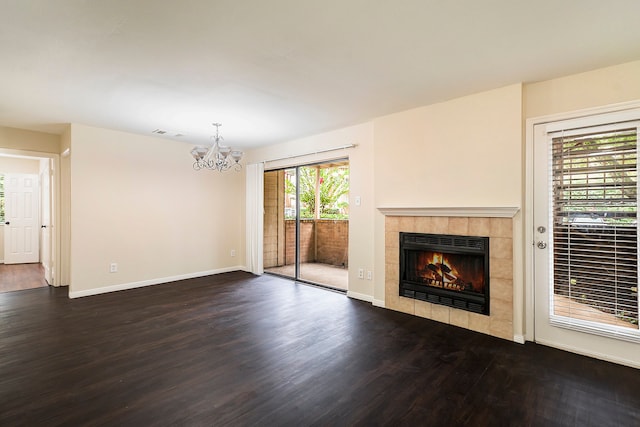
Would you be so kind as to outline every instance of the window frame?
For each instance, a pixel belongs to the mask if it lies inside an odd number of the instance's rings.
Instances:
[[[572,127],[566,125],[571,123],[563,122],[563,129],[547,132],[549,156],[549,171],[550,223],[550,233],[556,233],[555,229],[559,218],[556,214],[556,201],[554,189],[554,172],[558,172],[554,167],[556,160],[553,156],[555,139],[570,138],[591,133],[609,133],[631,129],[635,134],[635,156],[636,190],[635,257],[636,269],[640,253],[638,249],[638,226],[637,222],[638,186],[637,178],[638,166],[638,137],[640,133],[640,123],[637,113],[632,117],[636,120],[617,120],[611,123],[602,123],[602,119],[606,120],[610,117],[594,117],[589,126]],[[554,275],[558,271],[554,245],[550,243],[549,258],[549,265],[554,267],[549,269],[549,293],[550,303],[549,321],[551,325],[584,332],[635,342],[640,342],[640,332],[637,313],[635,327],[619,326],[604,322],[557,314],[554,299],[557,281]],[[637,293],[638,271],[635,271],[635,310],[640,306],[640,298]],[[631,228],[622,225],[614,226],[613,233],[617,231],[617,227]],[[602,296],[598,302],[605,300]],[[560,272],[569,274],[565,271]]]
[[[543,126],[550,131],[560,122],[573,121],[578,128],[580,124],[584,126],[593,125],[598,118],[607,117],[627,119],[637,118],[640,113],[640,100],[637,100],[585,108],[548,113],[526,118],[525,124],[524,165],[525,169],[524,178],[524,192],[525,190],[523,213],[521,220],[516,219],[516,226],[522,225],[525,231],[522,243],[524,247],[524,263],[523,267],[524,279],[524,292],[514,292],[514,320],[522,315],[523,321],[514,323],[514,341],[522,343],[529,341],[536,341],[535,322],[536,315],[535,294],[535,254],[538,249],[535,245],[537,241],[536,226],[534,215],[534,183],[535,179],[534,166],[536,134],[538,126]],[[523,306],[523,312],[518,308]],[[554,129],[558,130],[560,126]]]

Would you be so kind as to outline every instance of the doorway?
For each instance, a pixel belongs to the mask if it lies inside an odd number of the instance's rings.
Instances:
[[[56,252],[53,246],[53,209],[52,158],[6,154],[0,154],[0,217],[2,226],[0,228],[0,261],[0,292],[6,292],[47,286],[54,283],[54,256]]]
[[[347,158],[334,161],[268,171],[264,172],[264,236],[263,259],[265,272],[346,292],[348,285],[348,240],[349,218],[349,164]]]
[[[566,350],[640,368],[638,312],[638,192],[637,141],[640,128],[640,109],[537,124],[533,127],[533,195],[534,327],[535,341]]]

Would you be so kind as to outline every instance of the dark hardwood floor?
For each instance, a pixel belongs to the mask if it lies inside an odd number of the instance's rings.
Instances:
[[[41,264],[37,263],[33,263],[29,264],[0,264],[0,293],[48,286],[44,278],[44,270]]]
[[[68,299],[66,289],[50,287],[0,294],[0,425],[5,426],[225,426],[390,425],[427,426],[640,426],[640,371],[532,344],[522,345],[369,305],[340,294],[270,276],[255,277],[243,272],[236,272],[73,300]]]

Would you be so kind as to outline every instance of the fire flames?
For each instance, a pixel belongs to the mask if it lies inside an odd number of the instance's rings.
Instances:
[[[416,273],[420,276],[421,280],[431,286],[457,291],[470,291],[481,292],[484,285],[481,271],[479,275],[478,272],[468,266],[469,262],[462,259],[462,256],[445,254],[438,252],[422,252],[417,260]]]

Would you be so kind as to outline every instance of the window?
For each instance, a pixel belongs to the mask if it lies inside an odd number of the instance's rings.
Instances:
[[[302,166],[297,169],[291,169],[285,170],[285,218],[292,219],[296,217],[296,171],[299,175],[300,218],[305,219],[323,219],[346,220],[349,216],[349,167],[346,161],[322,165],[308,166]]]
[[[638,305],[637,172],[637,125],[628,123],[614,126],[577,130],[568,135],[554,134],[551,141],[551,166],[553,241],[553,313],[561,323],[571,319],[573,326],[585,321],[605,331],[610,327],[638,330]]]

